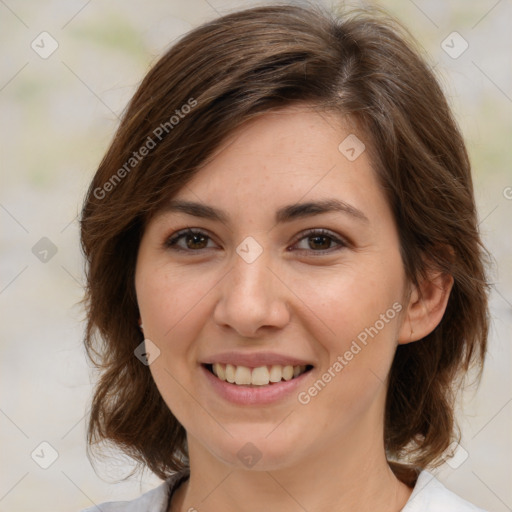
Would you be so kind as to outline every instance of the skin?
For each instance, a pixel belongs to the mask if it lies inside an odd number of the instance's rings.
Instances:
[[[388,375],[397,345],[420,339],[433,330],[444,314],[452,278],[434,274],[417,289],[408,285],[400,255],[398,233],[393,216],[365,151],[354,161],[349,161],[337,147],[355,129],[332,115],[295,107],[263,115],[238,129],[175,198],[203,203],[224,210],[229,220],[225,223],[177,212],[162,211],[148,223],[140,245],[136,270],[136,290],[145,336],[158,346],[160,354],[149,368],[165,402],[187,431],[191,476],[175,493],[169,510],[244,511],[278,510],[285,511],[399,511],[406,503],[412,490],[394,476],[386,461],[383,440],[384,409]],[[307,405],[299,403],[296,394],[283,401],[263,406],[233,405],[216,394],[201,373],[199,363],[206,357],[226,351],[271,351],[296,356],[315,365],[299,391],[307,390],[347,350],[360,332],[371,326],[396,302],[402,306],[401,314],[388,321],[378,333]],[[281,206],[329,198],[339,198],[365,214],[367,222],[342,212],[328,212],[276,225],[273,214]],[[248,235],[254,238],[264,251],[249,264],[235,250]],[[202,231],[208,238],[182,237],[178,244],[187,253],[165,246],[166,239],[189,226]],[[255,445],[262,458],[251,468],[244,465],[236,453],[248,442]],[[316,238],[302,233],[310,228],[328,230],[330,238]]]

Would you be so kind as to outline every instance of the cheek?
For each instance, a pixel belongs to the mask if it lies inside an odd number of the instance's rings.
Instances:
[[[166,390],[160,390],[164,396],[170,395],[169,386],[175,391],[175,382],[170,375],[174,376],[179,382],[189,381],[190,368],[197,362],[196,346],[192,341],[198,338],[201,327],[205,322],[205,318],[212,312],[207,310],[206,296],[216,282],[203,275],[196,279],[178,269],[153,265],[137,275],[136,284],[139,307],[144,326],[144,337],[155,343],[160,351],[160,355],[150,366],[157,385],[165,381]]]
[[[171,270],[164,267],[154,268],[141,272],[137,279],[137,299],[146,332],[157,339],[164,340],[175,331],[186,326],[192,327],[194,323],[189,320],[201,309],[196,307],[204,297],[211,286],[206,280],[193,279],[176,269]]]
[[[316,286],[309,287],[303,291],[304,297],[308,297],[308,301],[311,308],[323,322],[333,339],[346,341],[354,338],[361,332],[373,325],[392,307],[394,303],[401,300],[401,291],[402,283],[400,273],[380,265],[374,261],[367,265],[363,265],[357,268],[343,269],[333,277],[333,273],[316,282]],[[396,327],[396,306],[390,313],[391,319],[385,324]],[[391,330],[386,327],[386,331]]]
[[[368,258],[368,264],[341,270],[334,278],[317,281],[318,286],[309,288],[303,296],[309,297],[309,306],[321,320],[318,324],[318,338],[328,355],[327,368],[332,371],[324,378],[330,382],[331,393],[326,393],[325,399],[338,407],[341,399],[348,406],[358,407],[363,404],[365,396],[370,400],[386,380],[395,352],[401,312],[404,306],[401,302],[402,276],[399,259],[394,258],[393,262],[377,261],[373,258]],[[337,360],[339,365],[333,366]]]
[[[205,296],[215,283],[204,279],[195,279],[181,271],[163,266],[151,265],[142,268],[136,279],[137,296],[141,317],[143,321],[145,338],[154,342],[160,351],[159,355],[149,367],[154,381],[168,407],[183,426],[191,424],[190,411],[190,391],[193,387],[193,379],[191,371],[197,361],[196,347],[193,342],[199,335],[199,330],[204,322],[204,318],[207,314]]]
[[[354,280],[359,286],[354,289],[352,279],[343,279],[326,287],[327,291],[322,300],[316,303],[321,306],[318,315],[329,328],[318,327],[316,338],[322,345],[327,357],[316,379],[300,390],[299,402],[305,414],[316,421],[325,432],[337,432],[345,430],[369,415],[373,417],[372,424],[379,424],[384,404],[387,385],[387,378],[396,350],[396,343],[401,305],[399,301],[393,301],[397,294],[375,287],[363,286],[360,280]]]

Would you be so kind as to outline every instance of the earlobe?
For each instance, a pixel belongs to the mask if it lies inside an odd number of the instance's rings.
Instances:
[[[405,344],[422,339],[429,334],[439,325],[445,312],[453,285],[453,277],[449,274],[439,272],[431,273],[431,274],[420,283],[419,287],[415,286],[410,294],[409,300],[406,311],[404,315],[404,320],[399,332],[398,340],[398,344]]]

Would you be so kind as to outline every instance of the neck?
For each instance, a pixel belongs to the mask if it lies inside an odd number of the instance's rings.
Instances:
[[[384,449],[378,435],[374,434],[369,443],[363,444],[364,450],[360,449],[361,445],[351,436],[351,443],[336,442],[323,447],[294,466],[268,471],[235,468],[227,465],[215,458],[193,439],[189,439],[190,479],[182,484],[175,493],[170,511],[174,512],[194,510],[222,510],[226,512],[258,512],[264,509],[275,509],[285,512],[296,512],[301,509],[310,512],[319,512],[327,510],[334,512],[368,512],[378,510],[385,512],[397,512],[404,507],[413,490],[397,479],[386,461]],[[364,432],[359,432],[359,437],[368,439]]]

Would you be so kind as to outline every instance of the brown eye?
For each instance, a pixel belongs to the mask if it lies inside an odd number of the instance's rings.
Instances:
[[[307,239],[307,247],[298,248],[299,251],[306,251],[315,253],[332,252],[331,249],[338,250],[347,246],[345,242],[330,232],[325,230],[310,230],[304,234],[298,241],[296,245]],[[332,247],[333,242],[337,247]]]
[[[202,231],[187,229],[187,230],[179,232],[165,241],[165,246],[174,250],[193,252],[199,251],[203,249],[207,249],[208,241],[211,240],[209,236]],[[184,245],[180,243],[183,239]]]
[[[313,249],[317,249],[324,250],[329,249],[331,244],[332,240],[330,237],[326,236],[316,236],[307,238],[310,240],[309,246]]]
[[[183,236],[185,236],[186,244],[189,249],[198,249],[205,248],[205,240],[207,244],[207,241],[208,237],[201,234],[187,234]]]

